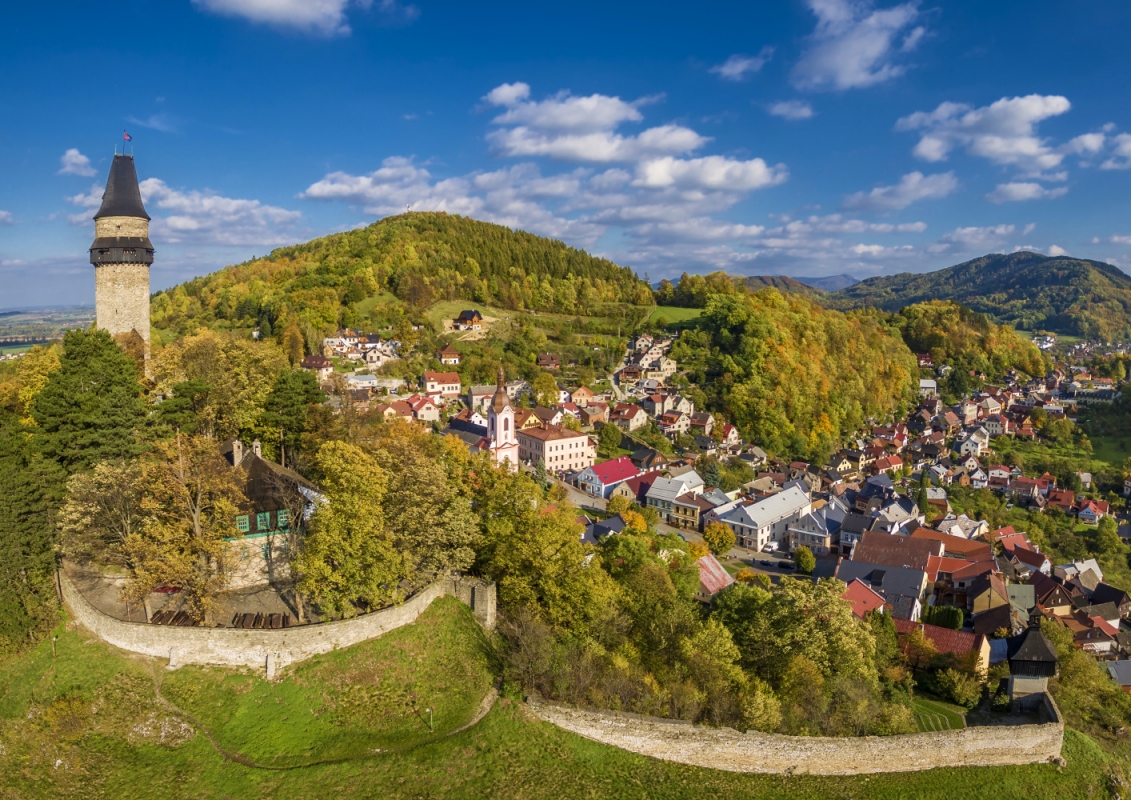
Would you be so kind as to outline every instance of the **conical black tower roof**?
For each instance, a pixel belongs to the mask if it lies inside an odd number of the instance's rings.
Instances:
[[[93,219],[105,217],[129,217],[151,219],[145,210],[142,201],[133,156],[116,154],[111,167],[101,205]]]

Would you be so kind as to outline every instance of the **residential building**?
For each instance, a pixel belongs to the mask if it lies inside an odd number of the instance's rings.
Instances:
[[[637,470],[628,457],[624,456],[618,458],[599,463],[595,463],[581,471],[576,478],[576,482],[579,489],[595,497],[608,498],[615,487],[619,484],[637,475]]]
[[[561,365],[560,357],[554,354],[544,353],[538,355],[536,361],[538,367],[543,369],[552,370],[560,369]]]
[[[696,599],[705,604],[709,604],[718,593],[736,581],[723,567],[714,556],[709,553],[698,559],[699,573],[699,586],[695,595]]]
[[[541,459],[549,472],[558,473],[582,471],[594,463],[594,448],[588,435],[555,425],[549,425],[545,427],[518,431],[519,459],[523,462],[535,464]]]
[[[846,591],[841,595],[842,599],[847,600],[852,606],[852,614],[863,620],[870,612],[882,609],[886,602],[884,597],[872,589],[870,585],[855,577],[847,584]]]
[[[461,359],[461,354],[449,343],[436,352],[436,356],[444,366],[459,366]]]
[[[610,415],[610,422],[629,432],[637,430],[646,426],[648,422],[648,415],[639,405],[625,403],[617,403]]]
[[[461,390],[461,381],[457,372],[441,372],[425,371],[423,377],[424,390],[428,394],[441,396],[447,399],[459,398]]]
[[[483,323],[483,318],[478,310],[472,309],[461,311],[460,315],[454,320],[454,327],[457,330],[470,331],[478,331],[482,329]]]
[[[333,374],[334,368],[333,362],[327,357],[320,355],[312,355],[304,358],[300,361],[300,366],[303,370],[311,372],[315,374],[319,381],[326,381]]]
[[[657,510],[662,521],[675,525],[682,516],[686,521],[686,515],[682,510],[680,515],[675,514],[674,506],[677,499],[682,495],[700,493],[705,486],[702,479],[694,470],[679,476],[671,478],[659,477],[652,484],[645,497],[646,506]]]
[[[739,543],[744,547],[761,550],[771,543],[776,544],[788,541],[788,530],[790,526],[812,511],[812,499],[797,486],[792,486],[753,504],[737,507],[720,520],[732,528]]]

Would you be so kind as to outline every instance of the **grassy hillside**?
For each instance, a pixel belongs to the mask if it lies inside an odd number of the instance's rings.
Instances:
[[[369,226],[273,251],[270,255],[230,267],[156,294],[152,302],[153,327],[184,332],[199,324],[221,324],[240,329],[264,324],[277,333],[283,325],[297,324],[308,339],[340,324],[359,324],[383,299],[393,297],[413,308],[423,308],[439,300],[463,300],[510,309],[554,310],[561,313],[587,315],[608,304],[652,304],[651,291],[631,270],[550,239],[496,225],[444,213],[409,213],[383,219]]]
[[[771,286],[784,294],[798,294],[819,301],[826,296],[826,292],[811,285],[786,276],[749,276],[743,279],[744,285],[753,291],[757,291]]]
[[[740,775],[667,763],[611,748],[534,720],[514,701],[502,699],[480,723],[457,733],[471,719],[491,679],[490,660],[470,614],[454,600],[440,600],[415,623],[376,640],[305,662],[273,685],[250,673],[213,668],[185,668],[166,674],[161,662],[128,656],[72,629],[59,628],[58,657],[53,659],[50,641],[0,668],[0,796],[33,800],[41,798],[299,798],[348,796],[362,798],[683,798],[714,796],[741,798],[955,798],[1110,797],[1111,774],[1122,774],[1122,765],[1088,737],[1069,730],[1065,742],[1066,768],[1051,765],[953,769],[840,778]],[[195,725],[156,699],[159,684],[162,696],[196,719]],[[418,711],[428,703],[434,708],[435,734]]]
[[[1069,335],[1113,340],[1131,338],[1131,278],[1116,267],[1101,262],[1062,257],[1048,257],[1028,251],[1009,254],[992,254],[939,271],[921,274],[902,273],[897,275],[871,278],[828,296],[824,302],[828,307],[842,309],[872,306],[895,312],[908,305],[929,300],[953,300],[1003,323],[1026,330],[1047,330]]]

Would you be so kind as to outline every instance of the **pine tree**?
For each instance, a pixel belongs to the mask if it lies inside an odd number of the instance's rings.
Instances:
[[[317,379],[312,373],[296,370],[284,369],[278,373],[274,384],[265,402],[265,409],[262,419],[263,424],[280,429],[284,447],[289,454],[297,450],[300,438],[307,428],[307,414],[309,405],[322,403],[326,398],[319,386]]]
[[[116,344],[110,334],[102,330],[73,330],[65,334],[59,370],[54,371],[34,402],[31,411],[37,426],[34,439],[37,449],[46,457],[59,463],[69,472],[83,470],[98,462],[113,459],[128,459],[138,455],[145,449],[139,437],[146,413],[135,364]]]
[[[50,510],[60,502],[64,485],[63,471],[57,464],[31,452],[25,434],[13,416],[0,412],[0,552],[0,655],[17,650],[30,643],[52,623],[57,608],[53,585],[55,539]]]

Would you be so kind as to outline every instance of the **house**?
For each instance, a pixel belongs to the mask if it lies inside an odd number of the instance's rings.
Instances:
[[[623,456],[618,458],[592,465],[586,468],[577,476],[576,481],[578,488],[592,496],[597,497],[608,498],[616,485],[637,475],[637,470],[628,457]]]
[[[704,482],[698,474],[692,470],[677,477],[658,477],[651,485],[645,497],[645,505],[650,508],[654,508],[659,514],[662,521],[675,525],[679,516],[674,512],[674,504],[677,498],[688,493],[698,494],[704,489]]]
[[[690,428],[690,420],[688,415],[678,412],[673,411],[665,413],[659,418],[658,423],[661,430],[665,435],[674,438],[688,432]]]
[[[637,475],[618,484],[612,491],[608,498],[622,497],[642,506],[646,503],[646,495],[652,484],[661,475],[657,472],[649,472]]]
[[[327,357],[320,355],[311,355],[302,359],[299,366],[304,370],[314,373],[320,381],[328,380],[334,370],[333,362]]]
[[[556,355],[547,353],[542,353],[537,356],[536,363],[539,368],[550,370],[558,370],[561,366],[560,357]]]
[[[840,519],[831,519],[826,515],[827,507],[805,515],[799,520],[788,528],[789,546],[790,550],[794,551],[803,546],[809,548],[814,555],[822,556],[830,554],[833,549],[833,538],[840,526]]]
[[[1091,599],[1093,603],[1111,603],[1115,605],[1121,617],[1125,618],[1131,615],[1131,597],[1126,591],[1102,582],[1093,590]]]
[[[540,406],[536,406],[532,411],[541,426],[560,425],[565,413],[561,408],[548,408]]]
[[[253,441],[249,449],[239,439],[233,439],[223,447],[221,454],[236,473],[244,497],[236,511],[235,524],[241,535],[226,539],[227,546],[234,556],[235,568],[229,575],[229,585],[239,588],[264,584],[283,576],[277,572],[287,568],[287,536],[296,527],[301,528],[305,519],[324,498],[319,489],[296,472],[263,457],[259,440]]]
[[[409,398],[407,402],[411,409],[414,419],[421,422],[434,422],[439,420],[440,416],[439,407],[430,399],[426,397],[414,396]]]
[[[456,330],[475,331],[482,330],[483,318],[478,310],[462,310],[460,314],[454,321],[454,327]]]
[[[468,388],[466,399],[466,405],[471,409],[477,411],[485,411],[493,396],[497,387],[493,385],[473,385]]]
[[[777,544],[785,541],[790,526],[812,511],[812,501],[809,495],[796,486],[792,486],[750,505],[736,507],[720,520],[732,528],[739,543],[744,547],[761,550],[771,543]]]
[[[977,577],[966,590],[966,609],[975,616],[1003,605],[1009,605],[1009,598],[1004,581],[998,576],[991,572]]]
[[[629,432],[637,430],[646,426],[648,422],[648,415],[640,406],[628,403],[617,403],[610,415],[610,422]]]
[[[700,558],[697,562],[699,569],[699,585],[695,595],[696,599],[705,604],[709,604],[718,593],[735,582],[734,578],[726,571],[714,556],[708,553]]]
[[[517,431],[520,461],[535,464],[541,460],[549,472],[556,474],[579,471],[591,466],[594,461],[594,448],[588,435],[555,425],[548,425],[544,427]]]
[[[975,634],[923,623],[916,623],[896,618],[894,619],[897,635],[901,638],[918,629],[932,645],[937,653],[950,655],[960,661],[970,658],[975,669],[984,673],[990,667],[990,646],[987,637]]]
[[[722,434],[720,442],[721,445],[731,447],[741,445],[741,439],[737,429],[733,424],[728,423],[723,425],[722,430]]]
[[[921,601],[928,586],[927,574],[924,570],[904,567],[891,567],[863,562],[842,560],[836,567],[835,577],[847,584],[857,579],[868,585],[871,589],[885,598],[885,602],[896,605],[901,597],[909,598],[910,603],[902,603],[908,618],[918,619],[921,609]],[[896,608],[892,608],[895,617]]]
[[[435,353],[437,358],[444,366],[459,366],[462,355],[449,343]]]
[[[907,535],[886,533],[878,531],[865,531],[852,552],[852,560],[894,567],[906,567],[926,570],[932,558],[942,557],[944,546],[942,542],[932,540],[914,539]]]
[[[930,398],[937,395],[937,381],[930,379],[919,379],[919,396],[925,398]]]
[[[609,408],[607,404],[594,402],[591,401],[588,405],[581,407],[580,414],[580,419],[583,425],[593,426],[605,423],[609,421]]]
[[[1081,505],[1077,516],[1082,523],[1090,525],[1097,525],[1101,519],[1110,512],[1110,507],[1108,501],[1103,501],[1087,499]]]
[[[661,469],[668,463],[668,458],[655,449],[648,447],[641,447],[635,451],[629,456],[635,466],[642,472],[646,472]]]
[[[594,400],[595,396],[594,391],[583,385],[572,391],[569,398],[575,405],[582,409],[586,408],[590,402]]]
[[[695,429],[696,432],[706,436],[710,436],[712,432],[715,422],[714,416],[708,412],[694,412],[690,418],[690,427]]]
[[[866,583],[855,577],[847,586],[841,598],[852,604],[852,613],[862,620],[873,611],[883,609],[886,601],[883,596],[876,592]]]
[[[461,381],[457,372],[442,372],[424,371],[423,382],[425,393],[432,395],[439,395],[447,399],[459,398],[461,390]]]
[[[1113,681],[1126,693],[1131,694],[1131,660],[1117,660],[1106,662],[1107,669]]]
[[[701,524],[702,515],[714,508],[716,504],[694,491],[690,491],[675,498],[673,502],[670,516],[672,525],[678,528],[684,528],[696,530],[701,530],[703,526]]]

